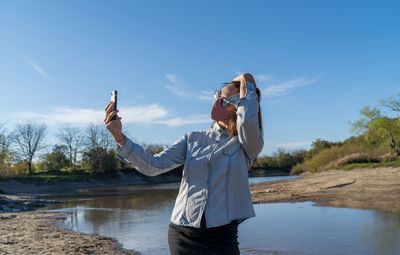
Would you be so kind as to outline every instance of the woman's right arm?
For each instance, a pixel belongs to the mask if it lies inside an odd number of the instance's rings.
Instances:
[[[137,170],[146,175],[155,176],[173,169],[182,164],[183,164],[186,158],[187,138],[189,133],[187,133],[179,139],[171,146],[165,149],[160,153],[153,155],[146,151],[139,145],[131,140],[122,133],[122,127],[121,118],[117,114],[118,110],[113,110],[114,104],[115,103],[111,102],[106,106],[105,111],[106,115],[104,120],[105,126],[112,135],[117,144],[117,151],[115,157],[127,163],[133,165]],[[116,120],[112,120],[113,116],[117,116]]]
[[[151,176],[155,176],[171,170],[181,165],[185,162],[187,149],[187,142],[188,132],[180,138],[171,146],[165,149],[161,152],[153,155],[146,151],[138,144],[134,142],[125,136],[122,146],[117,143],[117,151],[115,155],[117,158],[132,165],[140,172],[146,175]]]

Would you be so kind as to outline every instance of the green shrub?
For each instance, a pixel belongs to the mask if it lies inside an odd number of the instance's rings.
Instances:
[[[113,172],[116,170],[117,166],[117,160],[115,157],[115,151],[111,150],[112,151],[107,151],[107,150],[101,147],[95,147],[84,153],[83,159],[82,162],[82,167],[88,169],[93,172]]]

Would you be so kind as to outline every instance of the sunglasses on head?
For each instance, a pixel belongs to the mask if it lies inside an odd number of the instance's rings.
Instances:
[[[234,87],[239,88],[240,88],[240,81],[233,81],[229,82],[224,82],[220,84],[224,84],[221,86],[221,89],[226,86],[230,84],[232,84]]]

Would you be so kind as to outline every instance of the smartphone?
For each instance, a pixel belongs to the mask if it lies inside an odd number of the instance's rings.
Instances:
[[[117,110],[117,90],[113,90],[111,93],[111,101],[114,102],[114,106],[113,110]],[[112,120],[116,120],[117,118],[116,116],[118,115],[114,115],[112,118]]]

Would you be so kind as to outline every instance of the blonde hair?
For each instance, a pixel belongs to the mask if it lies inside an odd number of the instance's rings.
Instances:
[[[237,130],[236,122],[237,118],[236,109],[233,115],[232,113],[231,116],[228,122],[228,134],[230,137],[234,137],[238,135]],[[255,87],[255,90],[258,96],[258,102],[260,102],[261,97],[261,93],[259,89],[256,86],[255,80],[254,79],[252,75],[248,73],[245,74],[246,81],[249,81],[253,83]],[[258,117],[259,127],[262,134],[263,131],[262,122],[262,118],[260,105],[259,106],[258,113]],[[257,160],[257,159],[258,158],[254,159],[248,169],[252,168]],[[216,122],[215,119],[210,126],[213,127]],[[232,83],[227,83],[230,84],[234,84]]]

